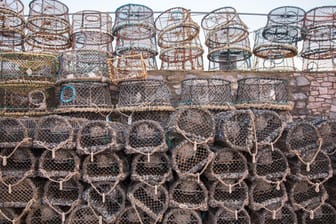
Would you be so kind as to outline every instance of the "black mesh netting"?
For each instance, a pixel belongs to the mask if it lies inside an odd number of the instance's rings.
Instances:
[[[147,215],[144,211],[140,210],[136,210],[135,208],[131,207],[126,207],[122,212],[117,218],[116,222],[114,223],[119,224],[150,224],[155,223],[155,220]]]
[[[276,212],[272,212],[265,210],[261,213],[259,218],[260,224],[296,224],[298,223],[297,216],[294,210],[289,204],[285,204],[285,206],[281,208],[282,209]]]
[[[234,211],[223,208],[219,208],[215,214],[214,213],[210,219],[209,217],[209,223],[220,224],[249,224],[251,223],[251,219],[249,213],[244,209],[239,210],[241,211]]]
[[[96,223],[105,224],[107,223],[103,221],[103,220],[94,213],[93,209],[86,205],[80,205],[82,206],[77,206],[70,214],[68,218],[66,223],[69,224],[81,224],[85,223],[86,224],[98,224]]]
[[[29,211],[25,220],[27,222],[25,223],[34,224],[43,224],[41,223],[50,224],[59,224],[64,222],[66,220],[62,220],[62,216],[55,211],[53,209],[46,205],[38,204],[39,205],[35,205],[34,208]]]
[[[30,146],[31,142],[28,138],[29,138],[27,129],[24,125],[20,120],[15,118],[11,118],[1,117],[0,120],[0,147],[3,148],[14,148],[21,145],[26,145]]]
[[[302,215],[302,224],[316,224],[331,223],[335,223],[336,215],[336,211],[334,207],[329,204],[325,203],[326,204],[319,205],[319,207],[313,211],[311,212],[304,212]]]
[[[329,155],[334,155],[336,151],[336,120],[326,119],[320,119],[316,121],[315,120],[314,124],[317,128],[322,138],[322,143],[321,150],[328,154]]]
[[[20,222],[20,219],[25,215],[27,211],[24,209],[6,208],[1,208],[0,211],[0,223],[5,224],[11,224]],[[21,211],[18,211],[19,210]]]
[[[166,213],[164,219],[162,223],[165,224],[174,224],[178,223],[189,224],[202,224],[202,220],[201,216],[197,211],[184,209],[176,208],[174,209],[172,209],[167,212]]]
[[[165,110],[167,111],[161,110],[163,111],[157,111],[150,110],[146,111],[134,111],[126,113],[126,112],[121,116],[120,117],[120,122],[126,125],[127,125],[132,122],[130,122],[130,121],[134,122],[142,120],[150,120],[154,121],[159,122],[162,127],[165,128],[168,124],[170,116],[172,112],[171,110]]]

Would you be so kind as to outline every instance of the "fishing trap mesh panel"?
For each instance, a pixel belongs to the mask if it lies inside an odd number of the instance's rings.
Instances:
[[[144,211],[140,210],[136,210],[135,208],[131,207],[126,207],[117,218],[116,222],[114,223],[119,224],[128,224],[132,223],[133,224],[150,224],[155,223],[155,220],[154,220],[147,215]]]
[[[66,223],[69,224],[84,224],[82,223],[89,224],[97,224],[97,223],[101,224],[105,224],[107,223],[103,221],[102,218],[98,217],[90,207],[86,205],[79,205],[81,206],[77,206],[70,214],[68,218]]]
[[[19,210],[17,209],[11,208],[1,208],[0,211],[0,223],[3,224],[10,224],[21,223],[22,220],[23,222],[22,218],[25,214],[26,212],[24,209],[18,209],[20,210],[21,210],[21,213],[19,215],[18,212],[15,210]]]
[[[239,211],[232,211],[225,208],[220,208],[216,213],[211,223],[218,224],[233,224],[237,223],[242,224],[249,224],[251,223],[251,219],[249,214],[244,208]]]
[[[161,127],[166,128],[168,124],[172,111],[173,113],[173,108],[172,110],[168,109],[170,110],[163,110],[157,111],[153,110],[139,111],[127,112],[123,112],[120,117],[120,122],[126,125],[130,125],[128,124],[131,123],[142,120],[150,120],[155,121],[160,123]]]
[[[269,146],[264,148],[257,153],[256,159],[256,163],[252,163],[253,174],[258,178],[260,178],[269,183],[273,183],[278,184],[285,181],[287,176],[290,174],[290,168],[287,159],[285,155],[282,151],[277,148],[272,148]]]
[[[163,129],[159,123],[154,121],[148,120],[139,120],[141,121],[134,122],[129,129],[128,134],[126,138],[126,148],[125,146],[126,153],[139,153],[143,154],[150,155],[156,152],[162,152],[167,151],[168,147],[166,141],[165,133]]]
[[[284,184],[284,183],[277,184],[269,183],[266,182],[261,180],[253,182],[249,192],[250,202],[250,207],[254,210],[258,210],[263,209],[267,210],[271,212],[275,212],[280,210],[288,199],[286,188]]]
[[[319,132],[322,139],[322,143],[321,150],[322,151],[326,153],[330,156],[335,154],[336,152],[336,120],[326,119],[316,119],[318,120],[314,121],[314,124],[317,128],[318,132]]]
[[[0,55],[0,74],[1,80],[12,80],[21,79],[25,80],[46,81],[54,81],[56,77],[55,76],[58,70],[58,60],[55,54],[42,53],[22,52],[2,52]]]
[[[266,210],[261,213],[259,218],[260,224],[286,224],[290,223],[292,224],[296,224],[298,223],[297,216],[294,210],[289,204],[285,204],[279,211],[273,213]]]
[[[231,181],[234,180],[238,183],[242,182],[246,178],[248,177],[249,173],[246,157],[242,153],[232,149],[228,148],[219,148],[215,153],[214,157],[210,163],[205,173],[208,179],[213,181],[217,180],[224,184],[228,186],[232,186]]]
[[[97,216],[102,216],[104,221],[108,223],[114,223],[117,217],[125,207],[126,196],[125,192],[122,187],[123,186],[117,185],[115,187],[113,183],[105,182],[101,182],[95,186],[98,190],[98,191],[91,187],[87,191],[85,195],[88,206],[92,208]],[[97,193],[101,191],[103,193]]]
[[[0,147],[3,148],[14,148],[13,153],[18,147],[23,146],[30,146],[31,144],[31,138],[29,138],[27,129],[24,125],[20,120],[20,119],[5,117],[1,117],[0,120]],[[7,155],[1,155],[2,158]]]
[[[118,103],[116,106],[117,110],[122,111],[133,111],[157,109],[158,110],[172,110],[171,98],[172,99],[171,93],[167,85],[163,80],[148,79],[146,80],[134,80],[124,81],[120,83],[119,88],[119,98]]]
[[[288,101],[288,81],[283,79],[267,78],[247,78],[238,80],[237,98],[236,103],[236,107],[243,108],[254,108],[267,109],[286,110],[290,110],[291,106]]]
[[[82,177],[83,181],[93,184],[96,182],[102,182],[111,181],[117,183],[125,179],[128,175],[128,166],[126,162],[126,159],[122,157],[117,154],[109,152],[104,152],[93,156],[95,157],[87,156],[82,163]]]
[[[50,116],[41,117],[38,122],[35,131],[34,140],[33,142],[34,148],[39,148],[46,149],[51,151],[55,151],[59,149],[70,149],[75,146],[73,140],[74,130],[71,124],[67,118],[57,115],[48,115]]]
[[[174,112],[171,117],[169,123],[168,128],[170,132],[179,134],[189,141],[195,144],[199,144],[211,142],[214,140],[215,128],[215,121],[213,116],[208,110],[199,108],[187,108],[183,109],[179,109]]]
[[[329,204],[325,203],[326,204],[323,204],[312,212],[304,212],[302,215],[302,223],[304,224],[329,223],[335,223],[336,215],[336,211],[334,207]]]
[[[232,103],[231,82],[227,81],[223,79],[215,78],[192,78],[190,79],[186,79],[182,81],[182,84],[179,105],[182,106],[199,106],[203,108],[212,109],[229,109]]]
[[[212,160],[214,156],[213,152],[210,149],[208,145],[204,144],[195,145],[189,141],[185,140],[174,148],[172,152],[172,157],[171,159],[172,167],[177,173],[181,177],[191,176],[194,177],[199,177],[205,170],[209,164]]]
[[[166,213],[163,221],[161,222],[164,224],[174,224],[178,223],[189,224],[202,224],[202,220],[201,216],[198,212],[193,210],[182,209],[176,208],[178,209],[172,209],[167,212]]]
[[[236,111],[221,112],[217,114],[215,119],[216,121],[216,140],[225,144],[229,146],[230,148],[241,151],[246,151],[250,153],[252,148],[254,145],[254,136],[253,117],[253,113],[248,110],[234,110]]]
[[[148,156],[140,154],[135,156],[132,161],[131,168],[131,179],[134,181],[138,181],[146,183],[153,186],[162,185],[166,182],[171,180],[173,176],[170,159],[166,153],[155,153],[148,157]]]
[[[206,187],[201,180],[199,180],[192,178],[187,178],[183,179],[177,179],[171,186],[169,190],[169,203],[170,207],[173,207],[185,209],[199,210],[204,211],[208,210],[208,191]]]
[[[249,201],[248,192],[248,188],[247,184],[243,181],[238,184],[239,185],[234,185],[234,181],[231,181],[231,182],[233,186],[231,187],[223,184],[219,181],[215,181],[217,182],[212,183],[209,190],[209,205],[212,207],[218,207],[222,208],[222,207],[226,208],[230,210],[238,211],[244,208],[244,206],[248,205]]]
[[[20,117],[19,120],[21,121],[25,128],[27,128],[28,133],[28,137],[32,139],[34,138],[34,135],[38,119],[39,118],[33,117],[28,117],[24,116],[26,117]]]
[[[58,224],[62,223],[66,220],[62,221],[62,216],[55,211],[51,208],[49,206],[45,205],[38,204],[32,209],[28,212],[26,219],[25,218],[26,223],[33,224]]]
[[[125,126],[120,123],[114,122],[109,122],[101,120],[92,120],[94,121],[89,121],[82,125],[78,133],[77,138],[77,150],[80,154],[84,154],[93,156],[94,155],[105,151],[106,150],[110,150],[117,151],[124,147],[125,143],[126,130]]]
[[[144,183],[138,183],[134,185],[129,189],[128,198],[131,203],[133,207],[137,207],[144,212],[150,217],[155,220],[160,220],[163,216],[168,207],[169,199],[168,192],[164,186],[159,186],[153,187],[148,185]]]

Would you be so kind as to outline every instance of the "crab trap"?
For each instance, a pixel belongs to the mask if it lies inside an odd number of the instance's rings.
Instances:
[[[4,160],[9,156],[15,152],[18,147],[27,147],[31,146],[32,142],[32,140],[30,136],[28,136],[28,129],[23,123],[20,119],[7,117],[1,117],[0,120],[0,147],[3,148],[11,148],[13,152],[7,155],[1,153],[1,158]]]
[[[319,206],[319,207],[312,212],[304,212],[301,217],[302,223],[305,224],[325,223],[335,223],[336,213],[336,211],[334,207],[329,204],[326,203]]]
[[[313,122],[321,136],[322,140],[321,150],[330,156],[334,155],[336,152],[336,120],[326,119],[318,119]]]
[[[269,224],[274,223],[285,224],[287,223],[296,224],[298,223],[298,219],[294,209],[288,204],[286,204],[280,210],[274,213],[270,212],[266,210],[261,213],[258,218],[259,218],[259,223],[262,224]]]

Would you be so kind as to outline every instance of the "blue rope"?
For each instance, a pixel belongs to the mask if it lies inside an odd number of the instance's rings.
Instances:
[[[60,99],[62,103],[70,103],[75,99],[76,93],[75,87],[71,85],[67,85],[63,87],[62,87],[60,95]],[[70,98],[66,99],[65,100],[64,96],[65,98],[64,93],[67,90],[71,90],[72,94]]]

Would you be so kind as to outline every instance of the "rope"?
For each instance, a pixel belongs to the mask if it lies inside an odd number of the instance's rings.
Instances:
[[[18,185],[28,178],[26,177],[33,176],[34,172],[35,171],[31,170],[27,172],[26,171],[22,178],[13,184],[8,184],[4,181],[3,176],[1,170],[0,172],[1,176],[0,174],[0,182],[4,184],[8,189],[9,194],[13,193],[12,192],[12,188]]]
[[[102,203],[105,203],[106,195],[109,195],[112,191],[113,193],[114,189],[118,186],[120,180],[117,180],[114,184],[112,188],[107,192],[105,193],[101,193],[97,187],[91,182],[89,183],[94,190],[102,197]],[[90,206],[91,204],[88,199],[88,205]]]
[[[47,144],[47,143],[40,141],[34,141],[34,145],[35,144],[44,148],[52,152],[52,157],[54,160],[55,156],[55,152],[60,149],[66,148],[67,145],[72,143],[72,136],[73,134],[70,135],[68,139],[64,141],[59,143],[56,147],[52,148],[50,148]]]
[[[32,138],[26,137],[22,139],[11,152],[10,154],[6,156],[0,155],[0,157],[2,160],[2,165],[5,166],[7,165],[7,159],[11,157],[21,145],[26,144],[28,144],[32,142]]]
[[[78,175],[79,177],[80,175],[81,174],[77,171],[71,172],[70,171],[68,175],[63,178],[60,178],[56,180],[51,178],[48,172],[42,169],[39,170],[39,171],[42,175],[43,176],[47,178],[51,181],[55,183],[59,183],[60,187],[60,190],[63,190],[63,182],[67,182],[68,181],[73,177]]]
[[[34,201],[36,200],[32,199],[26,204],[26,206],[20,214],[19,216],[13,219],[12,219],[5,214],[4,213],[1,208],[0,210],[0,214],[6,219],[14,224],[18,222],[20,222],[21,218],[25,215],[28,210],[30,210],[31,206],[36,202]]]

